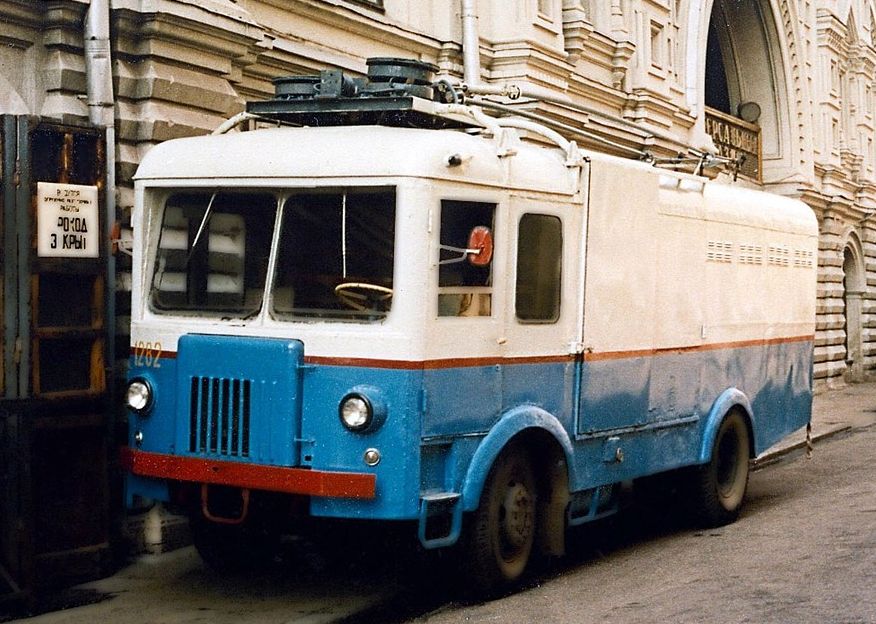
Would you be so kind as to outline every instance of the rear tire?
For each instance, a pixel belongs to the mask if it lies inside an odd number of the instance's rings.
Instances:
[[[736,520],[741,512],[749,480],[750,436],[745,419],[739,411],[733,411],[726,416],[719,427],[713,447],[710,462],[695,468],[690,477],[691,482],[693,513],[699,524],[709,527],[723,526]]]
[[[527,451],[522,445],[512,443],[499,456],[490,470],[478,509],[474,512],[469,533],[468,551],[470,558],[470,579],[474,589],[483,594],[490,594],[511,587],[520,581],[525,573],[530,560],[535,539],[537,510],[536,485],[531,462]]]

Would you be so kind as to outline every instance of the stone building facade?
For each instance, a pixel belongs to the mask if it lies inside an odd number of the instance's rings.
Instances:
[[[800,198],[812,207],[822,225],[815,380],[822,387],[862,378],[876,367],[876,84],[876,3],[868,0],[477,0],[481,78],[485,83],[519,83],[567,97],[579,107],[533,102],[521,104],[585,131],[575,138],[589,147],[631,156],[644,149],[658,158],[716,146],[728,155],[748,154],[737,183]],[[251,100],[270,97],[273,78],[337,67],[352,73],[364,73],[366,57],[383,56],[412,57],[437,64],[444,75],[458,80],[463,69],[460,1],[454,0],[110,0],[116,167],[115,197],[123,218],[133,202],[131,178],[147,149],[163,140],[208,132]],[[76,126],[88,126],[83,21],[89,5],[86,0],[0,0],[0,111]],[[117,323],[122,333],[126,321],[122,304]]]

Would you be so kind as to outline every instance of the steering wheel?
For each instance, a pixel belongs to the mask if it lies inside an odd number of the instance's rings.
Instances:
[[[374,310],[376,304],[380,304],[388,301],[393,296],[393,289],[375,284],[360,282],[346,282],[337,285],[333,290],[342,303],[353,309],[360,311]]]

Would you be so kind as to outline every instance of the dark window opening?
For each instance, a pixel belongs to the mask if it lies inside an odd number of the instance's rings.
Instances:
[[[35,181],[64,183],[86,185],[97,185],[103,173],[98,165],[102,160],[101,136],[97,134],[60,129],[50,126],[39,126],[33,132],[31,136],[33,154],[38,156],[33,159],[32,174]]]
[[[207,192],[174,194],[166,201],[152,282],[151,301],[153,308],[159,311],[194,311],[230,318],[253,317],[260,310],[266,277],[277,203],[275,196],[267,193]]]
[[[102,341],[95,342],[91,337],[61,336],[62,337],[43,338],[39,340],[36,352],[32,354],[39,366],[39,390],[42,394],[91,390],[94,384],[92,368],[102,363]]]
[[[516,287],[515,308],[517,317],[521,322],[536,323],[541,322],[548,323],[555,322],[559,319],[560,307],[562,262],[562,225],[559,217],[539,214],[524,214],[520,221],[518,232]]]
[[[732,114],[729,90],[726,75],[726,67],[714,21],[709,27],[706,55],[705,78],[705,105],[730,115]]]
[[[395,190],[382,188],[315,191],[293,195],[285,203],[276,271],[272,296],[274,316],[280,319],[297,318],[376,321],[385,318],[392,304],[395,236]]]
[[[38,326],[43,328],[64,327],[92,327],[101,305],[101,298],[97,288],[97,277],[92,275],[51,273],[47,272],[39,275],[36,313]]]
[[[445,200],[441,204],[440,230],[438,315],[444,317],[455,317],[472,316],[489,317],[492,313],[492,262],[482,265],[470,262],[466,251],[472,231],[478,228],[486,228],[492,233],[496,204]]]

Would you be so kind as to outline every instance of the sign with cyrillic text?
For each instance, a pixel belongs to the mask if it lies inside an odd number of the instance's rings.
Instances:
[[[99,256],[99,229],[98,190],[96,186],[51,183],[39,182],[37,186],[37,256],[45,257],[95,258]]]

